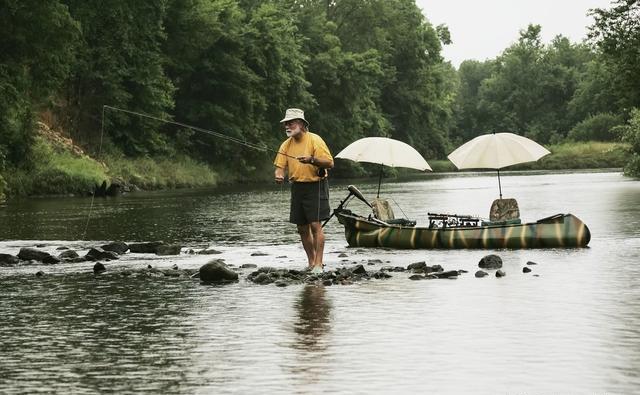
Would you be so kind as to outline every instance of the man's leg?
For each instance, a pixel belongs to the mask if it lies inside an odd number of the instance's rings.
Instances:
[[[315,260],[315,248],[314,237],[312,233],[311,227],[308,223],[304,225],[297,225],[297,228],[300,235],[303,246],[308,258],[308,266],[313,267]]]
[[[322,226],[320,222],[311,222],[310,227],[312,235],[312,239],[314,243],[314,252],[315,260],[312,265],[322,268],[323,266],[323,253],[325,241],[325,238]]]

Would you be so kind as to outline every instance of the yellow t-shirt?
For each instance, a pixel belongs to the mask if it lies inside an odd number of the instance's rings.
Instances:
[[[316,134],[309,132],[303,132],[302,137],[298,142],[292,137],[287,138],[279,148],[279,152],[293,157],[277,154],[274,161],[274,165],[281,168],[288,169],[289,179],[293,182],[316,182],[322,179],[317,174],[318,167],[312,164],[305,164],[298,161],[295,157],[306,156],[312,156],[319,158],[327,159],[332,161],[333,159],[327,146],[321,137]]]

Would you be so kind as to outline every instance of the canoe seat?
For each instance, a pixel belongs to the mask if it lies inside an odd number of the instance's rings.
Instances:
[[[505,199],[498,199],[494,200],[491,206],[490,211],[489,217],[491,222],[505,221],[519,219],[520,215],[518,204],[516,200],[512,198],[507,198]]]
[[[384,199],[374,198],[371,204],[375,218],[387,222],[391,220],[395,219],[394,213],[388,201]]]
[[[393,211],[388,201],[384,199],[375,198],[371,203],[372,208],[375,219],[383,222],[388,225],[399,225],[405,227],[412,227],[416,225],[416,221],[403,218],[395,218]]]

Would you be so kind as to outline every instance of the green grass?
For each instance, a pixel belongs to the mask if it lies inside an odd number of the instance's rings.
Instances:
[[[628,144],[612,142],[579,142],[565,143],[553,145],[547,147],[552,153],[535,162],[514,166],[513,169],[559,170],[607,168],[622,168],[627,164],[631,157],[630,147]]]
[[[62,194],[86,194],[90,192],[95,184],[106,178],[106,168],[101,164],[86,156],[78,156],[66,150],[52,147],[42,137],[37,137],[32,153],[33,161],[28,168],[21,168],[13,169],[5,174],[8,194],[24,196]]]
[[[217,173],[206,165],[185,156],[170,159],[164,158],[137,158],[133,159],[120,156],[111,156],[105,159],[109,169],[109,174],[113,180],[118,180],[127,184],[132,184],[143,189],[167,189],[193,187],[214,186],[219,182]]]

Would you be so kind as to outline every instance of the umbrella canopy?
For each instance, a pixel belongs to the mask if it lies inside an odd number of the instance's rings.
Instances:
[[[379,164],[391,167],[400,167],[411,168],[423,171],[432,169],[418,151],[409,145],[403,142],[389,138],[381,137],[366,137],[353,142],[336,155],[336,158],[347,159],[358,162],[365,162]]]
[[[521,163],[536,161],[551,152],[531,139],[511,133],[492,133],[479,136],[464,144],[452,152],[448,157],[451,162],[459,169],[494,169],[498,170],[498,179],[500,191],[500,199],[502,197],[499,170],[505,167]]]
[[[382,137],[366,137],[353,142],[337,154],[336,158],[346,159],[358,162],[364,162],[377,164],[381,164],[381,169],[378,190],[379,197],[380,186],[382,175],[382,166],[411,168],[423,171],[432,169],[420,153],[408,144],[394,139]]]

